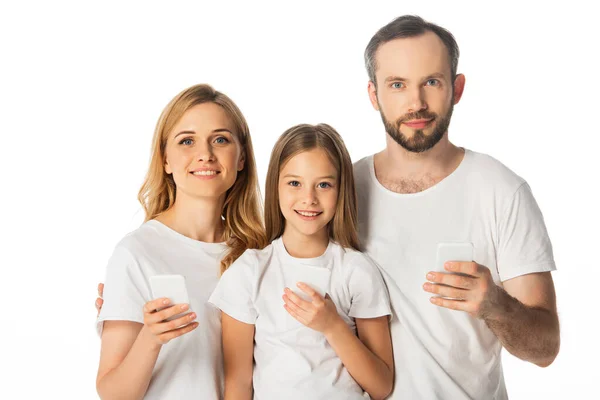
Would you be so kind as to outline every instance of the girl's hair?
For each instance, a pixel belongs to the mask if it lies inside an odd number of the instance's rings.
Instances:
[[[262,248],[267,244],[260,209],[260,196],[254,154],[249,129],[245,119],[238,107],[228,96],[215,90],[210,85],[198,84],[182,91],[172,99],[163,111],[156,125],[152,144],[150,165],[144,182],[138,193],[138,198],[145,212],[145,221],[153,219],[174,205],[176,197],[176,186],[172,176],[164,171],[167,137],[186,111],[197,105],[205,103],[213,103],[221,106],[236,128],[234,133],[240,142],[245,163],[232,187],[227,190],[222,212],[225,226],[224,239],[230,249],[223,258],[220,265],[221,274],[248,248]]]
[[[357,204],[352,163],[348,152],[340,135],[330,126],[326,124],[311,125],[307,124],[302,124],[293,127],[284,132],[278,140],[273,149],[271,156],[266,179],[265,212],[265,223],[267,239],[271,242],[283,234],[285,226],[285,220],[280,210],[278,189],[279,185],[279,176],[282,169],[289,160],[299,153],[315,149],[320,149],[324,151],[336,169],[339,177],[339,186],[337,203],[334,217],[328,224],[328,232],[331,239],[343,247],[359,250],[359,244],[357,230]]]

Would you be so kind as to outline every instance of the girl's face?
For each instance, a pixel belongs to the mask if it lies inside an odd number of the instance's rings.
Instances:
[[[242,170],[244,165],[241,146],[237,137],[233,134],[234,126],[225,112],[219,105],[212,103],[204,103],[195,106],[186,111],[170,133],[167,141],[165,159],[165,171],[173,176],[177,189],[178,198],[182,194],[192,197],[222,197],[236,180],[238,171]]]
[[[280,209],[286,221],[284,233],[298,235],[304,237],[327,238],[327,225],[334,217],[338,196],[338,173],[325,152],[317,148],[297,154],[290,159],[280,171],[278,188]]]

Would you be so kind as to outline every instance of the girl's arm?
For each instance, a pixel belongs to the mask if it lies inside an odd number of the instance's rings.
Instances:
[[[165,319],[182,312],[181,305],[173,306],[158,312],[152,311],[165,305],[164,299],[158,299],[147,303],[144,307],[144,317],[145,325],[130,321],[105,321],[102,335],[101,354],[96,384],[98,393],[101,399],[143,399],[151,379],[153,370],[162,345],[175,338],[191,331],[199,325],[195,322],[190,324],[196,315],[192,313],[169,322],[161,322]],[[173,329],[188,323],[185,327]]]
[[[222,311],[222,330],[225,383],[225,390],[224,394],[225,400],[251,400],[253,395],[252,377],[253,375],[253,362],[254,340],[255,326],[252,324],[248,324],[238,321]]]
[[[356,318],[358,338],[339,315],[334,304],[329,297],[323,298],[309,286],[299,283],[298,287],[312,298],[311,302],[305,301],[290,290],[286,288],[284,298],[286,310],[296,319],[303,324],[315,330],[322,332],[349,372],[358,384],[369,394],[372,399],[384,399],[392,391],[394,374],[392,346],[389,328],[388,316],[364,319]]]

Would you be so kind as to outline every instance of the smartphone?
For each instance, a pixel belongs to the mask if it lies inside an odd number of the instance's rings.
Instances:
[[[473,261],[474,254],[473,244],[469,242],[447,242],[443,243],[439,243],[437,247],[436,268],[435,270],[441,272],[449,272],[444,268],[444,264],[449,261],[460,261],[469,262]]]
[[[159,311],[165,308],[170,307],[176,304],[189,304],[189,299],[185,279],[182,275],[154,275],[156,276],[151,276],[149,280],[152,293],[152,299],[155,299],[164,297],[169,298],[171,304],[166,307],[159,309]],[[166,321],[171,321],[187,314],[191,311],[191,304],[189,309],[184,312],[173,316],[166,319]]]
[[[331,272],[329,268],[306,265],[294,265],[284,267],[284,275],[285,285],[302,298],[307,301],[311,301],[311,298],[297,286],[298,281],[306,284],[316,291],[320,295],[324,297],[328,290],[331,277]]]

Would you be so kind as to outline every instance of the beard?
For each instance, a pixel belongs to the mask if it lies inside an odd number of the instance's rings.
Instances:
[[[408,151],[416,153],[422,153],[432,148],[442,139],[448,128],[453,111],[454,106],[452,103],[447,113],[440,118],[437,114],[426,110],[413,113],[408,113],[391,123],[380,110],[380,114],[386,131],[395,142]],[[428,135],[425,134],[423,129],[415,129],[412,137],[408,137],[399,129],[402,123],[417,119],[432,119],[432,122],[436,122],[432,132]]]

